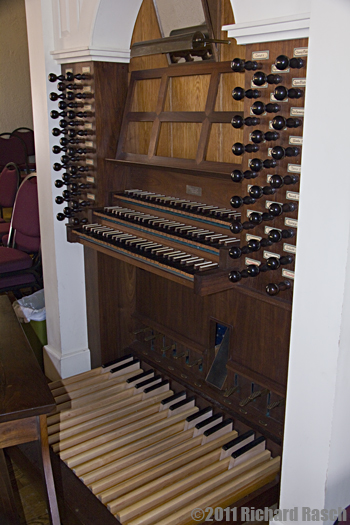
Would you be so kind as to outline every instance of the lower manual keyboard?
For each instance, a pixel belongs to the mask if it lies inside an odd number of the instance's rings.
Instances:
[[[129,257],[146,261],[147,263],[180,275],[185,278],[193,280],[195,274],[203,274],[208,271],[216,269],[219,267],[218,263],[159,243],[96,223],[92,224],[84,225],[81,229],[76,231],[78,236],[97,243],[106,244],[111,248],[121,253],[126,253]]]

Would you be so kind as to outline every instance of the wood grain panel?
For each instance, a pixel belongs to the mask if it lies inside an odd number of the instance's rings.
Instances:
[[[125,144],[125,151],[129,153],[142,154],[147,155],[148,152],[153,122],[128,122],[127,134]]]
[[[171,144],[170,157],[186,159],[196,159],[197,145],[199,140],[201,128],[201,124],[197,123],[169,123],[161,122],[159,144],[161,145],[161,149],[158,148],[157,155],[161,155],[165,150],[163,145],[165,140],[171,139]]]
[[[168,91],[165,105],[166,111],[204,111],[206,103],[210,80],[210,75],[197,75],[182,77],[174,77],[170,79]]]
[[[136,81],[134,89],[135,89],[131,107],[129,111],[136,112],[155,112],[156,110],[160,85],[161,80],[158,77],[154,79],[150,79],[140,80]]]
[[[236,142],[241,142],[243,139],[243,131],[235,129],[229,124],[224,124],[212,123],[210,132],[209,145],[206,158],[207,161],[224,162],[228,163],[233,162],[240,165],[243,159],[240,157],[234,157],[232,153],[232,145]]]
[[[239,86],[244,87],[244,76],[240,73],[233,73],[223,73],[220,75],[220,79],[218,91],[216,101],[215,107],[215,111],[227,111],[238,112],[244,110],[244,101],[237,101],[232,98],[232,91],[234,87]]]
[[[158,140],[158,144],[156,152],[156,155],[164,157],[173,157],[173,123],[169,122],[170,123],[163,122],[160,126],[160,131]]]

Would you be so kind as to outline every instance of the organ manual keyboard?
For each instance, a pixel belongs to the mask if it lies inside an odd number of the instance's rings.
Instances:
[[[307,39],[239,46],[233,43],[221,52],[221,60],[168,65],[165,56],[154,57],[137,71],[132,62],[129,80],[126,65],[115,64],[104,70],[100,63],[63,65],[62,74],[82,75],[89,68],[89,78],[76,77],[86,100],[67,86],[65,98],[78,105],[81,116],[65,115],[62,129],[64,157],[56,168],[65,172],[55,186],[67,188],[58,200],[66,206],[57,218],[67,220],[68,241],[84,245],[89,341],[93,370],[50,385],[58,408],[48,421],[53,464],[64,501],[84,524],[149,524],[194,523],[189,514],[193,508],[250,506],[261,509],[278,502],[278,474],[283,432],[297,230],[307,52]],[[116,94],[107,88],[110,78]]]

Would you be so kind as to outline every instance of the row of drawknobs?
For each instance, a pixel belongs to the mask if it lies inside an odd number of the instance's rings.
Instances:
[[[280,73],[267,74],[260,70],[263,66],[255,61],[247,61],[237,58],[231,61],[231,67],[234,72],[254,71],[251,82],[252,87],[246,90],[238,86],[233,89],[232,96],[234,100],[252,99],[249,116],[245,118],[240,115],[234,115],[231,121],[232,126],[237,129],[247,126],[254,127],[264,123],[260,120],[265,116],[271,119],[267,131],[257,128],[249,134],[250,144],[235,143],[232,147],[232,153],[236,156],[240,156],[246,153],[256,153],[269,145],[269,159],[253,158],[249,160],[249,169],[245,171],[236,169],[231,173],[231,178],[234,183],[240,183],[246,179],[255,179],[268,170],[277,168],[280,160],[288,158],[300,160],[301,148],[292,145],[285,147],[278,144],[282,134],[285,130],[298,128],[302,126],[302,118],[287,118],[281,115],[272,116],[282,110],[280,102],[284,102],[289,99],[301,99],[304,95],[304,91],[297,87],[287,87],[282,85],[283,77]],[[234,195],[230,201],[232,208],[237,209],[243,206],[253,206],[259,199],[276,194],[283,186],[290,186],[292,190],[299,182],[299,176],[294,174],[280,175],[275,173],[269,177],[268,184],[263,186],[253,184],[248,186],[248,196]],[[231,223],[230,229],[235,234],[239,234],[245,230],[252,230],[261,224],[273,221],[277,218],[297,210],[297,202],[282,203],[271,202],[264,212],[250,212],[247,221],[241,222],[236,220]],[[294,228],[279,229],[271,227],[266,238],[250,238],[244,246],[230,248],[229,256],[237,260],[244,256],[269,247],[284,240],[294,238],[296,234]],[[277,270],[294,262],[293,255],[288,254],[284,256],[269,257],[264,264],[248,264],[244,270],[234,270],[229,273],[230,282],[236,283],[247,278],[254,278],[264,272]],[[284,55],[279,55],[273,65],[275,70],[300,69],[305,67],[305,61],[301,58],[289,58]],[[266,292],[273,296],[292,287],[291,280],[285,280],[279,283],[269,283],[266,287]],[[262,95],[261,87],[265,87],[277,85],[270,94],[271,102],[265,103],[258,100]]]
[[[58,126],[52,129],[52,134],[56,137],[60,137],[60,144],[53,146],[53,154],[61,154],[60,161],[53,164],[53,169],[57,172],[65,170],[60,179],[55,180],[55,187],[60,188],[65,188],[62,192],[62,196],[57,196],[55,202],[60,205],[66,203],[63,212],[57,213],[57,220],[62,221],[68,219],[75,225],[84,224],[88,222],[87,218],[79,216],[92,204],[89,200],[83,198],[87,191],[93,189],[93,183],[85,181],[86,176],[93,168],[85,163],[86,156],[95,152],[91,144],[92,129],[85,129],[86,119],[93,117],[93,111],[85,109],[87,104],[93,96],[92,92],[84,91],[81,83],[75,85],[74,81],[87,81],[91,79],[91,74],[75,74],[68,72],[64,75],[56,75],[51,73],[48,78],[50,82],[57,82],[57,92],[51,92],[49,98],[53,101],[58,101],[58,110],[53,110],[50,114],[51,118],[55,120],[59,119]]]

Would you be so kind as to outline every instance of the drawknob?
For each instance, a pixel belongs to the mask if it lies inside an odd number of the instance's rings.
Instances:
[[[269,207],[269,213],[274,217],[280,216],[283,213],[293,212],[293,211],[297,210],[297,204],[295,203],[286,203],[282,205],[278,203],[272,203]]]
[[[304,93],[301,89],[297,88],[294,88],[288,89],[281,85],[276,87],[273,94],[276,99],[280,101],[284,100],[288,97],[292,99],[297,99],[302,97]]]
[[[255,158],[250,160],[249,166],[251,170],[252,171],[257,173],[263,169],[269,169],[274,168],[278,165],[275,159],[268,159],[262,160],[258,158]]]
[[[236,209],[244,205],[250,205],[255,203],[255,199],[250,196],[246,196],[242,198],[239,196],[234,196],[230,199],[230,203],[232,207]]]
[[[234,182],[242,182],[243,179],[250,179],[255,178],[259,175],[249,170],[247,170],[244,172],[243,172],[239,170],[234,170],[231,174],[231,180]]]
[[[244,145],[241,143],[235,143],[232,147],[232,153],[237,156],[239,156],[246,152],[251,153],[255,153],[259,150],[259,146],[256,144],[250,144]]]
[[[244,125],[249,126],[254,126],[259,124],[260,123],[260,119],[256,117],[251,117],[243,118],[243,117],[239,115],[235,115],[231,120],[231,124],[234,128],[238,129],[244,126]]]
[[[280,105],[273,103],[269,103],[265,105],[262,101],[256,101],[251,107],[252,112],[256,115],[261,115],[265,112],[270,113],[277,113],[281,109]]]
[[[285,119],[285,118],[281,116],[277,116],[273,118],[272,123],[271,123],[273,128],[278,131],[287,128],[296,128],[302,125],[302,121],[300,119],[296,118],[291,118]]]
[[[272,187],[277,189],[282,187],[284,185],[290,185],[295,184],[299,181],[299,177],[295,175],[288,175],[284,177],[282,177],[276,174],[272,176],[271,177],[269,181],[269,182]]]
[[[278,84],[282,82],[282,78],[280,75],[276,74],[271,74],[267,75],[263,72],[261,71],[257,71],[253,76],[252,83],[258,86],[262,86],[266,84],[266,83],[271,84]]]
[[[276,59],[275,63],[275,67],[279,70],[284,70],[288,68],[289,67],[293,69],[300,69],[304,67],[305,63],[303,59],[299,57],[294,57],[290,59],[285,55],[279,55]]]
[[[269,283],[266,287],[266,291],[268,295],[273,296],[278,295],[279,292],[291,289],[291,285],[292,286],[290,281],[286,280],[277,284],[275,283]]]
[[[244,72],[244,70],[253,71],[254,71],[260,67],[258,63],[255,61],[246,61],[242,59],[238,58],[234,58],[231,63],[231,69],[235,72]]]
[[[243,100],[244,98],[245,97],[249,99],[254,99],[258,98],[261,94],[261,92],[260,91],[256,89],[252,89],[244,90],[244,88],[240,87],[235,87],[232,92],[232,96],[234,100]]]
[[[300,149],[296,147],[290,147],[284,148],[280,146],[276,146],[272,148],[271,153],[272,157],[277,160],[280,160],[286,157],[295,157],[299,155],[300,153]]]

